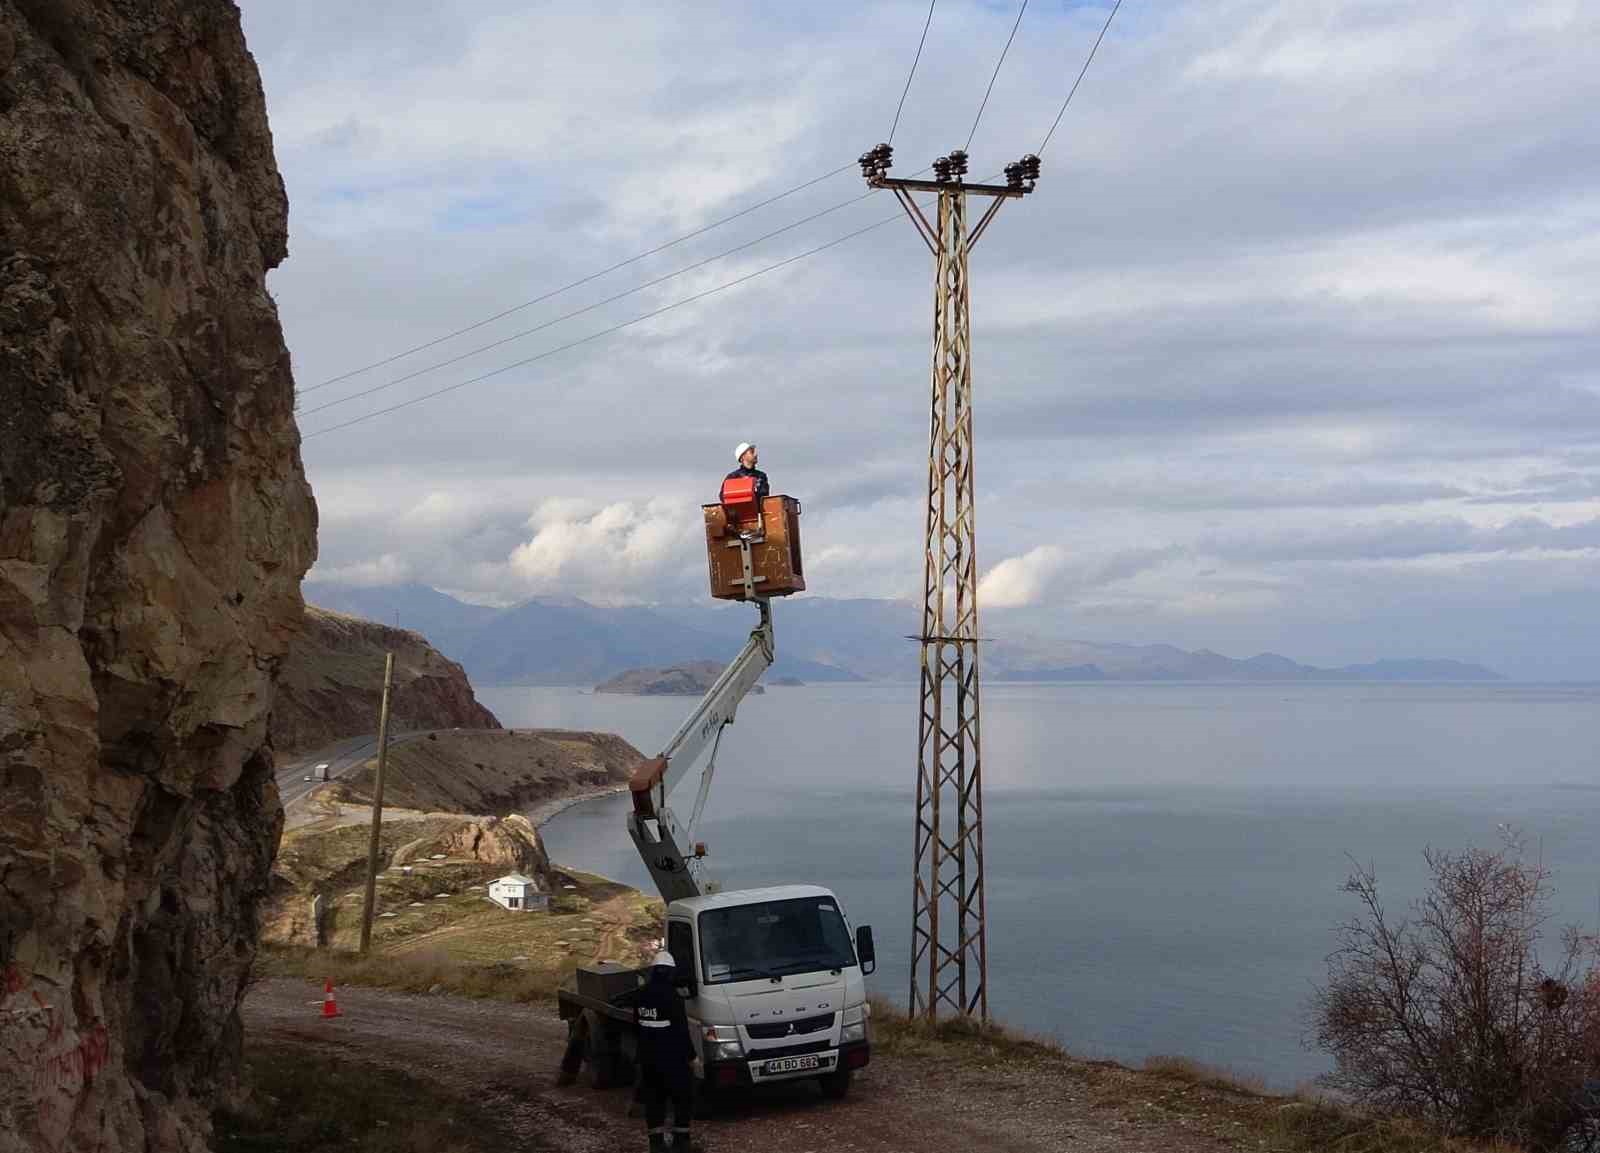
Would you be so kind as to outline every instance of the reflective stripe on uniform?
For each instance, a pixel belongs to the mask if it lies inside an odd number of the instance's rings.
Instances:
[[[666,1028],[670,1027],[671,1022],[667,1020],[658,1020],[642,1019],[638,1022],[642,1027],[655,1028]]]

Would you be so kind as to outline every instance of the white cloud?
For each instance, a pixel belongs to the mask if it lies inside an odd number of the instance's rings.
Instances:
[[[571,500],[545,502],[528,521],[534,535],[510,553],[508,566],[531,594],[582,589],[592,600],[609,601],[633,599],[653,600],[682,588],[682,575],[703,553],[703,524],[698,515],[688,516],[681,504],[662,500],[643,502],[620,501],[580,512]]]
[[[979,603],[984,606],[1007,608],[1031,605],[1038,602],[1051,582],[1066,569],[1067,553],[1057,546],[1041,546],[1021,555],[1004,559],[984,574],[979,584]]]
[[[325,566],[319,562],[307,575],[305,580],[364,587],[402,584],[415,578],[410,562],[392,553],[386,553],[373,559],[335,566]]]

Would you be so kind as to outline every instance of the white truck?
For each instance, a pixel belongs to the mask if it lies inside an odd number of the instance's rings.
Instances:
[[[837,897],[824,887],[800,884],[749,890],[718,891],[703,874],[704,846],[692,840],[710,790],[722,730],[733,721],[738,704],[774,660],[774,642],[770,602],[752,597],[760,608],[760,625],[659,756],[637,766],[630,781],[633,803],[627,829],[667,905],[665,946],[671,955],[701,1067],[696,1097],[703,1112],[710,1110],[717,1094],[735,1087],[817,1077],[826,1096],[841,1097],[848,1091],[853,1073],[870,1062],[869,1009],[864,979],[876,966],[871,928],[852,929]],[[592,1084],[600,1088],[633,1080],[636,1034],[631,1001],[644,980],[644,971],[603,964],[578,969],[574,983],[558,993],[559,1012],[569,1025],[569,1041],[561,1069],[569,1083],[587,1066]],[[692,815],[684,827],[666,804],[667,797],[708,751]]]

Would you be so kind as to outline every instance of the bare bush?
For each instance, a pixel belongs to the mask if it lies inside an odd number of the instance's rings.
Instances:
[[[1398,923],[1387,918],[1373,871],[1357,865],[1344,887],[1360,901],[1360,912],[1338,930],[1339,947],[1328,959],[1329,979],[1312,1000],[1314,1041],[1336,1060],[1326,1084],[1369,1108],[1425,1120],[1457,1136],[1505,1141],[1537,1150],[1600,1150],[1600,984],[1595,938],[1568,927],[1552,945],[1547,969],[1539,948],[1549,918],[1550,876],[1542,864],[1528,862],[1520,839],[1509,834],[1499,851],[1424,852],[1432,877],[1428,891]]]

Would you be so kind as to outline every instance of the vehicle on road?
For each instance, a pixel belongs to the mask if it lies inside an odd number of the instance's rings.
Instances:
[[[306,782],[318,781],[325,782],[329,780],[329,776],[330,764],[325,762],[316,764],[311,774],[306,775],[303,779]]]
[[[738,705],[773,662],[775,651],[771,598],[805,586],[797,581],[760,586],[762,567],[752,561],[752,548],[762,545],[768,518],[786,524],[783,561],[799,573],[798,503],[787,497],[768,497],[760,520],[713,512],[722,506],[705,506],[714,596],[755,602],[760,624],[659,755],[639,764],[629,777],[633,806],[627,817],[627,830],[667,906],[665,947],[671,954],[698,1058],[697,1103],[702,1112],[712,1111],[717,1095],[736,1087],[815,1077],[830,1098],[846,1095],[854,1072],[870,1061],[869,1015],[864,978],[876,968],[871,927],[851,928],[843,906],[831,890],[809,883],[724,892],[703,873],[706,846],[693,840],[712,783],[722,731],[733,722]],[[558,1011],[569,1027],[561,1077],[571,1083],[587,1065],[591,1084],[599,1088],[632,1082],[638,1045],[633,1004],[647,971],[605,963],[580,968],[571,983],[558,992]],[[685,828],[666,805],[667,797],[709,750],[692,814]],[[729,569],[719,550],[740,548],[741,595],[729,596],[717,575]]]

